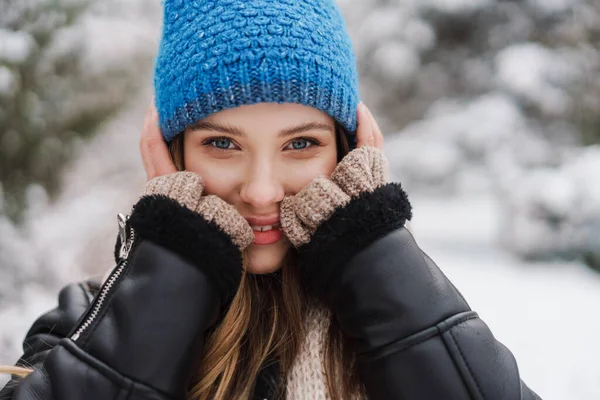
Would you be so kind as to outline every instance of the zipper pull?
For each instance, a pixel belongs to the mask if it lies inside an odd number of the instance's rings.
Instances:
[[[129,241],[128,229],[127,225],[127,221],[129,217],[121,213],[117,214],[119,232],[121,243],[121,247],[119,253],[119,259],[123,259],[127,258],[131,247]]]

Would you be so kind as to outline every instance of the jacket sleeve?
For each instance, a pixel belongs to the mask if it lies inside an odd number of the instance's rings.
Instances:
[[[230,238],[214,224],[206,222],[202,217],[164,196],[143,197],[135,207],[127,226],[129,239],[124,243],[127,254],[108,277],[97,295],[68,334],[64,331],[52,336],[44,353],[39,353],[34,372],[13,386],[10,399],[18,400],[125,399],[184,399],[195,362],[202,355],[206,330],[217,320],[237,287],[241,273],[241,254]]]
[[[336,212],[318,230],[310,243],[299,250],[304,277],[331,308],[345,333],[356,340],[359,372],[370,399],[403,399],[428,400],[441,399],[532,400],[540,398],[521,381],[516,361],[510,351],[495,339],[489,328],[468,305],[463,297],[431,259],[421,251],[410,232],[403,226],[410,213],[410,205],[399,185],[388,184],[370,193],[364,193]]]

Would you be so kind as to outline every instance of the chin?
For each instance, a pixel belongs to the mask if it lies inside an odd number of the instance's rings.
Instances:
[[[247,271],[252,274],[267,274],[275,272],[282,268],[286,256],[291,246],[290,242],[286,240],[281,240],[281,241],[272,245],[263,246],[255,245],[251,245],[246,249],[247,265]]]

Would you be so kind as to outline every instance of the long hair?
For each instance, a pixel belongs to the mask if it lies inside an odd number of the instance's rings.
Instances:
[[[250,398],[258,375],[265,363],[275,360],[279,363],[280,381],[279,394],[284,395],[287,374],[291,371],[292,365],[304,338],[304,321],[310,302],[314,300],[301,285],[295,259],[295,250],[290,250],[281,269],[273,274],[257,275],[244,272],[237,292],[221,320],[208,331],[203,355],[199,353],[188,393],[188,399],[194,400],[235,398],[240,399]],[[324,369],[329,395],[332,400],[353,399],[360,397],[363,392],[357,369],[354,342],[343,333],[336,318],[332,315],[326,335]],[[171,143],[169,149],[176,168],[183,171],[185,164],[183,146],[183,135],[178,135]],[[336,138],[338,163],[349,151],[349,145],[343,128],[336,123]],[[16,367],[0,367],[0,372],[25,377],[32,369]]]

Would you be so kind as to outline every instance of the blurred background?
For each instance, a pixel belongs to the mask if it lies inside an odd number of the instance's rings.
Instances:
[[[386,150],[394,177],[405,185],[414,207],[413,230],[423,249],[438,263],[496,334],[515,354],[524,380],[545,399],[600,399],[600,321],[596,314],[600,298],[600,4],[599,0],[338,0],[353,38],[361,75],[361,95],[386,132]],[[144,114],[152,95],[152,67],[161,28],[161,8],[158,0],[0,0],[0,363],[13,363],[20,353],[21,340],[36,316],[55,305],[57,292],[65,283],[106,272],[113,264],[111,257],[116,233],[116,213],[129,211],[146,179],[137,148]]]

